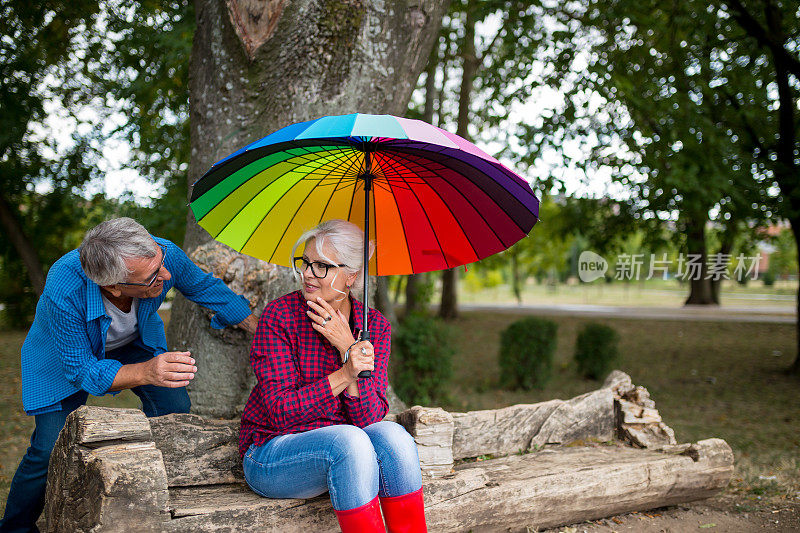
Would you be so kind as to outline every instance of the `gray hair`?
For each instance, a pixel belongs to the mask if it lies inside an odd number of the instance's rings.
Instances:
[[[353,223],[340,219],[334,219],[321,223],[302,234],[292,248],[291,257],[293,258],[298,247],[313,238],[315,239],[315,248],[320,257],[332,264],[344,264],[343,270],[348,274],[359,273],[351,288],[351,294],[360,295],[363,290],[364,231]],[[336,258],[327,257],[323,251],[323,245],[327,241],[335,252]],[[369,257],[371,258],[374,252],[374,243],[369,241]],[[293,274],[296,281],[300,281],[298,273],[293,267]]]
[[[81,265],[88,278],[99,285],[104,286],[125,282],[131,272],[126,263],[126,259],[139,258],[153,258],[157,253],[157,246],[147,230],[140,224],[131,218],[123,217],[103,222],[87,232],[81,245],[79,254]]]

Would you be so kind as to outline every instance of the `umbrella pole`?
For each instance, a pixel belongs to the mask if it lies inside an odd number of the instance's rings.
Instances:
[[[367,171],[364,175],[365,205],[365,213],[364,248],[363,271],[364,281],[362,324],[359,340],[364,341],[370,341],[370,336],[367,321],[369,309],[368,303],[369,293],[369,277],[368,273],[369,251],[369,193],[372,187],[373,176],[370,172],[369,155],[367,151],[365,155]],[[371,377],[371,371],[366,370],[359,373],[359,378],[366,378]]]

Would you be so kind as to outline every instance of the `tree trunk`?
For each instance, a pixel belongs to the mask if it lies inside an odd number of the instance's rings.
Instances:
[[[404,312],[406,316],[412,313],[419,311],[418,289],[422,274],[412,274],[407,276],[405,290],[405,310]]]
[[[777,112],[778,121],[777,159],[774,170],[779,187],[787,205],[784,210],[790,222],[796,244],[800,251],[800,188],[800,182],[797,178],[798,170],[795,157],[798,149],[797,124],[795,115],[796,99],[790,81],[790,73],[782,43],[788,41],[783,28],[780,10],[768,3],[765,8],[766,20],[769,32],[780,46],[770,48],[775,68],[775,81],[778,89],[779,105]],[[800,376],[800,321],[796,326],[797,353],[795,360],[788,370],[792,375]],[[800,320],[800,288],[798,288],[798,317]]]
[[[424,109],[422,119],[428,123],[433,124],[434,112],[437,98],[436,75],[438,69],[440,56],[439,51],[439,45],[436,41],[433,46],[426,66],[425,99]],[[405,291],[405,314],[407,315],[419,311],[418,289],[422,274],[411,274],[407,276]]]
[[[689,256],[699,257],[700,267],[699,275],[691,271],[687,271],[690,276],[690,293],[684,305],[713,305],[714,303],[710,280],[705,278],[707,274],[706,253],[705,220],[701,217],[690,217],[685,223],[687,242],[687,248]]]
[[[6,234],[22,260],[27,272],[30,282],[38,297],[42,295],[45,283],[45,277],[42,265],[36,252],[30,240],[26,236],[22,227],[2,192],[0,192],[0,224],[4,229]]]
[[[513,291],[518,304],[521,305],[522,303],[521,290],[522,292],[522,283],[520,278],[519,265],[519,261],[516,253],[512,253],[511,256],[512,284]]]
[[[719,254],[715,263],[717,265],[721,265],[725,263],[724,259],[729,256],[733,247],[734,241],[736,234],[733,230],[729,229],[724,232]],[[713,304],[720,305],[720,295],[722,278],[720,279],[710,279]],[[733,226],[734,222],[731,222],[731,226]]]
[[[800,320],[796,320],[796,337],[798,344],[797,352],[795,356],[795,359],[788,369],[788,373],[796,376],[800,376]],[[795,241],[798,250],[800,250],[800,217],[795,217],[790,220],[790,222]],[[798,290],[796,312],[797,310],[797,317],[800,317],[800,287]]]
[[[190,69],[191,160],[187,179],[190,186],[216,161],[244,145],[290,124],[323,116],[356,112],[403,114],[419,73],[423,68],[447,5],[447,0],[426,0],[413,4],[320,1],[316,0],[271,0],[267,2],[220,0],[198,0],[196,4],[196,27]],[[172,349],[191,348],[200,370],[189,388],[195,413],[231,417],[248,396],[251,381],[247,354],[249,342],[243,335],[221,334],[210,329],[203,311],[178,295],[174,304],[168,332]],[[246,294],[258,314],[266,296],[279,295],[295,288],[289,269],[260,263],[263,273],[243,272],[245,276],[269,278],[269,294]],[[189,253],[208,242],[204,255],[213,258],[216,249],[223,254],[228,247],[211,241],[210,235],[197,225],[189,211],[184,247]]]
[[[474,80],[478,67],[478,60],[476,55],[475,38],[475,2],[470,1],[467,7],[464,40],[462,52],[462,78],[460,87],[458,119],[456,134],[470,141],[468,129],[470,121],[470,109]],[[439,314],[442,319],[453,319],[458,316],[457,299],[457,271],[455,268],[442,271],[442,290],[440,310]]]
[[[389,320],[394,328],[397,324],[397,317],[394,309],[394,305],[389,295],[388,282],[388,277],[378,277],[376,284],[375,307],[377,309]]]

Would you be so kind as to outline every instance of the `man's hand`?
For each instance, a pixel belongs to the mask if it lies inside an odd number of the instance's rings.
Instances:
[[[109,391],[117,391],[132,388],[143,385],[154,385],[175,388],[187,386],[197,370],[190,352],[165,352],[145,362],[123,365],[117,373]]]
[[[187,386],[194,377],[198,367],[194,366],[195,360],[190,356],[190,352],[165,352],[144,363],[140,363],[142,366],[141,370],[144,383],[158,386],[174,388]]]
[[[251,314],[236,326],[244,330],[253,336],[256,332],[258,324],[258,318],[255,314]]]

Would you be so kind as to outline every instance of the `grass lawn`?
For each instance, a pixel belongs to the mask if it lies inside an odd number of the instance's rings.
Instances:
[[[800,498],[800,404],[797,400],[800,379],[787,376],[782,372],[792,361],[796,352],[793,324],[767,324],[761,323],[600,319],[595,321],[611,326],[620,333],[621,360],[616,367],[632,376],[633,383],[647,388],[666,424],[674,429],[679,442],[691,442],[712,437],[724,438],[734,448],[736,473],[729,490],[748,493],[758,500],[762,495],[780,498]],[[600,387],[602,383],[578,378],[572,358],[577,330],[590,319],[559,316],[551,318],[558,324],[558,341],[553,378],[544,389],[529,392],[500,390],[497,386],[498,373],[497,358],[500,333],[509,323],[523,316],[509,313],[465,313],[456,321],[458,350],[454,360],[454,376],[444,408],[453,411],[497,408],[518,403],[532,403],[556,398],[568,399]]]
[[[755,502],[762,498],[779,499],[800,497],[800,403],[797,398],[800,380],[785,375],[780,371],[789,365],[795,354],[794,325],[761,323],[600,319],[620,332],[622,359],[617,367],[631,375],[634,384],[646,386],[665,422],[674,429],[679,442],[691,442],[710,437],[722,437],[733,447],[736,459],[736,473],[729,491],[745,494]],[[553,381],[541,391],[514,392],[497,389],[497,353],[500,332],[518,316],[508,313],[464,313],[453,325],[458,331],[458,351],[454,363],[454,376],[444,408],[455,411],[495,408],[518,403],[530,403],[556,398],[567,399],[600,387],[600,383],[576,377],[571,358],[577,329],[588,320],[561,316],[553,318],[560,328]],[[19,352],[26,333],[18,331],[0,332],[0,513],[3,508],[11,478],[27,445],[34,422],[21,411]],[[139,407],[138,399],[128,390],[114,397],[92,398],[90,404],[124,407]]]
[[[590,283],[578,283],[573,280],[553,286],[538,284],[531,280],[526,284],[522,292],[522,300],[524,304],[587,304],[611,306],[632,306],[680,308],[688,297],[688,287],[679,283],[675,280],[663,280],[655,279],[638,282],[616,282],[608,284],[598,280]],[[796,281],[787,281],[781,280],[770,286],[766,286],[760,281],[753,281],[744,286],[731,281],[723,281],[720,297],[721,308],[740,307],[783,309],[788,313],[792,313],[796,309],[798,285]],[[505,284],[490,288],[484,288],[461,282],[459,297],[462,303],[517,303],[510,287]]]

